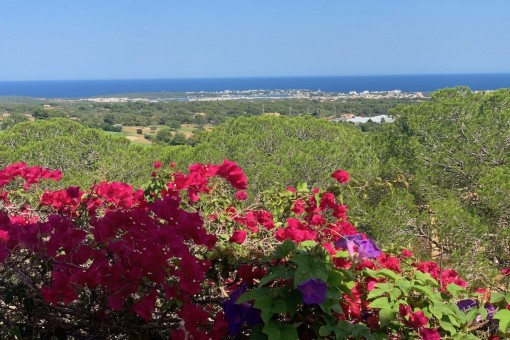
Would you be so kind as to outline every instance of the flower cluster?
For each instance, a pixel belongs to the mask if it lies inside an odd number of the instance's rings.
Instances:
[[[37,166],[27,167],[26,163],[22,162],[23,163],[18,163],[12,164],[0,171],[0,189],[11,182],[17,178],[21,178],[24,182],[24,189],[27,190],[29,189],[31,185],[39,183],[41,179],[47,179],[57,181],[62,178],[62,173],[58,170],[54,170],[52,171],[46,168],[42,168]]]
[[[455,270],[442,267],[432,261],[418,262],[410,250],[384,251],[348,221],[347,209],[337,193],[307,188],[305,184],[279,194],[276,199],[264,197],[261,204],[247,203],[247,177],[236,163],[226,160],[220,164],[192,164],[186,173],[174,171],[174,163],[168,173],[160,162],[155,162],[151,184],[142,191],[122,182],[102,182],[85,189],[75,187],[43,192],[35,206],[25,205],[13,209],[6,187],[20,178],[26,191],[43,180],[60,180],[61,172],[17,163],[0,171],[0,258],[7,288],[0,287],[6,304],[18,304],[4,312],[14,314],[9,320],[25,320],[18,313],[44,308],[38,315],[47,315],[43,328],[51,328],[52,319],[68,324],[69,333],[79,325],[94,325],[83,331],[92,334],[106,330],[112,334],[141,334],[150,338],[160,331],[174,339],[223,339],[229,337],[277,337],[289,339],[306,338],[374,338],[373,334],[402,339],[406,338],[439,339],[443,336],[461,337],[473,330],[486,329],[495,340],[494,322],[500,319],[498,335],[507,332],[506,301],[510,301],[510,294],[470,293],[468,285]],[[349,172],[338,170],[330,176],[343,185],[350,181]],[[234,198],[226,197],[218,182],[228,183]],[[257,254],[242,255],[247,249],[257,249]],[[504,268],[500,275],[506,280],[510,271]]]

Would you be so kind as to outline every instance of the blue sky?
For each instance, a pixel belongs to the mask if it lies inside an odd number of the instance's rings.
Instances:
[[[0,80],[120,79],[229,77],[260,76],[312,76],[465,73],[489,73],[510,72],[510,1],[504,0],[302,0],[179,0],[15,0],[0,3]]]

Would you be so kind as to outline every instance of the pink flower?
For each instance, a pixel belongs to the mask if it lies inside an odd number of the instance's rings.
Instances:
[[[413,252],[407,249],[403,249],[402,252],[402,256],[406,258],[409,258],[413,256]]]
[[[240,201],[242,201],[246,200],[248,196],[246,191],[242,190],[244,191],[237,191],[235,195],[235,198]]]
[[[5,242],[7,242],[9,240],[9,236],[8,232],[4,230],[0,230],[0,243]]]
[[[423,311],[419,311],[415,312],[411,312],[408,320],[404,322],[411,327],[417,329],[419,329],[423,327],[427,324],[429,319],[424,315]]]
[[[509,268],[505,268],[500,271],[501,275],[506,276],[510,276],[510,266]]]
[[[292,207],[291,209],[296,215],[300,215],[304,213],[306,204],[304,200],[303,199],[299,199],[294,202]]]
[[[348,172],[344,170],[337,170],[330,176],[335,179],[340,183],[343,184],[349,182],[350,178],[350,176]]]
[[[439,333],[436,329],[424,328],[420,330],[420,335],[422,340],[441,340],[440,334]]]
[[[247,232],[244,230],[236,230],[232,235],[229,240],[229,242],[241,244],[244,243],[245,240],[247,236]]]
[[[161,168],[162,164],[161,162],[157,161],[155,161],[154,164],[154,168],[157,169]]]

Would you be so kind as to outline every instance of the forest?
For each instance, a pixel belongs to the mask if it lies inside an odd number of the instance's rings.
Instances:
[[[0,102],[0,113],[9,113],[10,117],[2,122],[3,129],[22,121],[26,121],[31,117],[38,119],[44,119],[61,117],[76,120],[86,126],[112,132],[113,125],[167,128],[174,131],[184,124],[191,124],[199,127],[216,126],[231,118],[257,116],[263,114],[294,116],[308,115],[319,118],[330,118],[339,117],[343,114],[363,115],[369,117],[388,113],[390,109],[400,104],[417,102],[417,99],[395,99],[378,100],[368,99],[328,100],[284,99],[272,100],[238,100],[216,101],[168,101],[150,102],[104,103],[74,100],[66,100],[41,102],[32,100],[7,102]]]
[[[69,187],[87,188],[92,183],[123,183],[158,194],[167,192],[154,168],[177,173],[206,173],[191,164],[221,164],[217,173],[242,191],[244,207],[262,207],[273,214],[276,224],[278,216],[290,216],[311,192],[323,196],[322,187],[348,207],[348,218],[353,227],[390,255],[409,248],[417,259],[437,263],[438,268],[450,268],[473,287],[481,287],[503,298],[490,300],[495,306],[506,298],[509,304],[510,245],[510,89],[476,92],[464,87],[435,91],[429,100],[421,102],[371,104],[364,101],[343,103],[295,101],[269,101],[264,103],[264,112],[280,112],[281,116],[261,115],[260,103],[242,102],[223,102],[94,104],[63,106],[55,104],[52,110],[35,109],[31,104],[4,105],[0,110],[10,111],[10,118],[5,120],[0,135],[0,168],[8,168],[10,164],[23,162],[27,165],[60,170],[64,175],[59,182],[44,182],[41,191]],[[283,269],[269,278],[262,278],[257,289],[240,299],[261,309],[264,328],[249,330],[245,324],[234,333],[228,321],[231,336],[267,336],[271,339],[292,339],[295,326],[315,339],[320,331],[305,319],[296,319],[300,312],[312,313],[321,325],[320,337],[347,338],[373,338],[391,332],[414,338],[434,329],[443,336],[459,339],[486,338],[495,334],[505,335],[510,316],[499,312],[500,329],[495,331],[490,319],[479,324],[473,321],[480,309],[467,321],[444,320],[449,311],[438,312],[432,293],[420,288],[430,300],[408,301],[409,305],[424,311],[429,323],[427,327],[414,327],[408,316],[419,312],[407,312],[372,303],[372,308],[381,310],[376,326],[367,321],[354,321],[350,327],[329,318],[336,313],[345,314],[344,320],[354,320],[344,305],[308,310],[308,302],[294,312],[290,308],[291,298],[274,287],[287,287],[267,284],[285,275]],[[213,129],[200,131],[188,145],[171,145],[155,143],[149,147],[133,144],[129,140],[104,133],[104,125],[169,126],[173,124],[215,125]],[[382,124],[375,129],[365,129],[346,123],[334,123],[322,118],[339,116],[344,113],[356,113],[368,116],[388,113],[396,118],[395,122]],[[393,277],[387,274],[370,274],[381,291],[380,295],[368,294],[368,300],[382,296],[393,301],[390,284]],[[229,203],[213,196],[186,211],[202,211],[213,214],[214,209],[228,209]],[[260,283],[287,302],[285,306],[264,307]],[[304,267],[305,254],[315,255],[316,248],[300,254],[298,247],[285,250],[297,265],[295,281]],[[235,246],[231,252],[221,247],[230,265],[244,263],[253,258]],[[230,160],[243,169],[248,181],[245,188],[233,179],[235,172],[225,160]],[[249,223],[225,217],[219,228],[234,228]],[[441,306],[463,294],[449,286],[449,298],[442,296]],[[331,177],[339,168],[349,173],[348,180],[336,173],[342,188]],[[156,334],[138,325],[137,332],[151,338]],[[387,313],[400,313],[402,321],[389,321]],[[319,286],[313,277],[306,277],[298,282]],[[26,195],[27,202],[37,205],[37,195]],[[429,279],[419,278],[412,282],[434,282],[441,287],[430,274]],[[267,242],[267,235],[256,235],[254,242]],[[136,313],[145,321],[152,319],[138,309]],[[111,330],[112,334],[122,334],[123,325]],[[36,121],[26,121],[25,113],[34,116]],[[222,195],[231,191],[218,184]],[[338,207],[334,203],[330,203],[335,215]],[[321,309],[329,316],[318,317]],[[360,253],[361,244],[354,241]],[[238,234],[230,242],[237,243]],[[2,281],[9,270],[4,269]],[[324,213],[325,220],[333,217]]]

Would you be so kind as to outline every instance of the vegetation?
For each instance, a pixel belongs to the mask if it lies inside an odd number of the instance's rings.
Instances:
[[[220,164],[227,158],[242,166],[250,180],[239,201],[227,199],[230,191],[220,182],[212,181],[212,193],[203,186],[190,193],[188,187],[181,193],[192,199],[203,197],[182,209],[203,213],[208,231],[222,236],[217,249],[221,254],[210,259],[218,265],[208,274],[234,283],[233,288],[246,289],[236,284],[244,280],[235,272],[241,264],[258,263],[262,271],[247,288],[253,289],[243,300],[262,311],[263,328],[240,327],[243,335],[254,332],[267,337],[272,332],[294,333],[296,324],[310,325],[298,330],[315,338],[322,336],[341,338],[374,336],[392,333],[408,338],[424,336],[422,330],[429,329],[450,337],[488,336],[497,330],[496,318],[500,320],[500,332],[505,332],[508,319],[505,312],[510,262],[509,226],[510,220],[510,90],[474,92],[464,87],[434,92],[430,101],[396,106],[391,113],[396,117],[395,123],[360,127],[344,123],[333,123],[308,115],[296,117],[272,116],[240,117],[228,120],[211,131],[200,128],[190,138],[183,134],[184,125],[162,128],[159,121],[144,122],[158,129],[143,128],[140,133],[156,142],[150,147],[142,147],[68,119],[45,117],[32,122],[21,112],[11,115],[0,135],[0,167],[22,161],[28,164],[63,170],[66,174],[59,185],[89,188],[91,182],[118,181],[144,188],[147,202],[165,198],[168,181],[177,181],[191,163]],[[332,252],[327,243],[337,245],[338,239],[319,238],[295,239],[288,233],[294,244],[283,257],[267,259],[285,239],[281,226],[292,229],[296,218],[307,225],[311,224],[312,196],[318,203],[331,192],[338,204],[349,203],[349,219],[355,227],[353,234],[342,231],[346,244],[341,253]],[[348,244],[357,247],[368,237],[384,248],[386,255],[398,259],[398,271],[385,256],[364,264],[356,253],[344,253]],[[368,312],[361,319],[349,314],[345,296],[340,309],[331,295],[360,286],[361,310]],[[299,286],[313,279],[327,283],[326,302],[308,305]],[[269,211],[277,228],[255,233],[248,222],[260,213],[244,214],[248,211]],[[350,172],[350,181],[339,188],[332,183],[330,174],[340,168]],[[110,108],[101,117],[101,124],[124,124]],[[304,253],[312,257],[302,261],[316,261],[325,271],[320,273],[300,264]],[[259,293],[285,302],[286,306],[266,306]],[[335,223],[334,208],[316,210],[329,223]],[[194,116],[213,117],[205,109],[188,114],[187,123],[196,123]],[[164,165],[165,176],[151,173],[156,158]],[[38,202],[40,194],[23,193],[27,202]],[[456,303],[474,299],[477,307],[462,308]],[[57,184],[44,182],[39,190],[55,190]],[[330,286],[330,275],[343,275],[337,285]],[[367,290],[368,283],[377,280],[377,294]],[[343,314],[350,325],[337,321],[335,313]],[[422,325],[413,328],[410,317],[421,319]],[[33,207],[44,221],[48,211]],[[415,257],[404,255],[401,248],[412,249]],[[314,272],[314,277],[301,277],[302,270]],[[294,280],[277,283],[284,273]],[[197,166],[190,168],[191,173],[207,171]],[[351,264],[339,274],[344,259]],[[485,295],[475,295],[478,287],[486,289]],[[322,283],[310,281],[314,288],[324,287]],[[462,283],[460,276],[470,282],[465,290]],[[227,296],[208,291],[215,299]],[[169,312],[179,318],[177,306]],[[300,320],[304,313],[311,316],[309,321]],[[347,237],[354,234],[366,235],[360,239]],[[157,310],[162,311],[164,302],[157,302]],[[144,117],[156,117],[160,114],[148,113]],[[142,297],[133,295],[132,304]],[[378,317],[369,322],[366,315]],[[65,112],[65,108],[46,111]],[[143,136],[133,127],[133,134]],[[321,326],[315,329],[308,321]],[[295,311],[289,306],[298,303]],[[43,275],[47,281],[50,270]],[[461,287],[448,286],[444,281]],[[191,105],[206,105],[202,101]],[[305,215],[297,214],[304,208]]]
[[[466,339],[478,339],[474,334],[503,335],[507,333],[510,317],[505,307],[510,295],[483,290],[465,289],[467,284],[455,270],[444,268],[432,261],[416,262],[408,248],[385,252],[348,222],[341,187],[332,185],[331,191],[309,190],[305,182],[294,188],[265,192],[262,204],[246,205],[247,178],[236,163],[226,160],[220,164],[193,164],[187,173],[159,170],[163,164],[155,161],[151,183],[143,190],[135,190],[129,185],[119,182],[98,182],[86,190],[76,187],[44,192],[29,206],[30,189],[40,193],[40,180],[61,180],[62,172],[19,163],[13,164],[0,171],[2,206],[0,225],[1,292],[4,297],[0,333],[3,337],[72,338],[122,338],[128,336],[181,339],[263,338],[267,339],[333,338],[378,339],[393,337],[436,339],[445,336]],[[348,171],[336,170],[331,176],[343,185],[351,179]],[[223,178],[236,191],[234,200],[230,195],[231,189],[215,177]],[[25,190],[15,190],[21,184]]]

